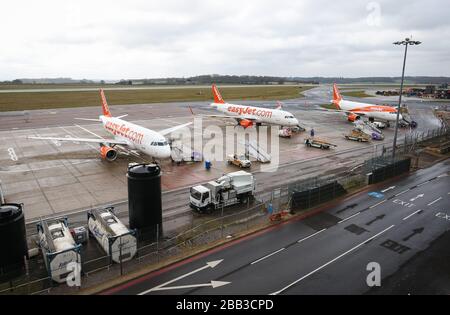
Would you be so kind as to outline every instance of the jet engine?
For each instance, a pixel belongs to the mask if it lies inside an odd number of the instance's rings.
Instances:
[[[112,162],[111,161],[117,160],[116,159],[118,155],[118,152],[114,149],[108,146],[102,146],[101,145],[100,152],[102,159]]]
[[[360,119],[360,116],[352,113],[348,115],[347,118],[349,122],[355,122],[355,121]]]
[[[239,125],[243,127],[244,127],[244,129],[248,128],[252,126],[253,126],[253,121],[247,119],[243,119],[239,121]]]

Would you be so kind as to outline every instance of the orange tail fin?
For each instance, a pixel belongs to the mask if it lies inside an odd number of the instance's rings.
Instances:
[[[219,104],[223,104],[225,103],[216,85],[214,83],[212,86],[212,89],[214,97],[214,102]]]
[[[100,94],[101,98],[102,106],[103,115],[108,117],[112,117],[111,112],[110,113],[109,108],[106,99],[103,89],[100,89]]]
[[[342,97],[340,93],[336,84],[334,82],[333,89],[333,102],[339,109],[339,104],[342,99]]]

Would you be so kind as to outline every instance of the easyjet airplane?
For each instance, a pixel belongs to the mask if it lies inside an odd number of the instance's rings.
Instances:
[[[67,138],[31,136],[27,137],[30,139],[63,141],[74,141],[82,143],[95,143],[99,144],[101,157],[108,161],[114,161],[117,157],[118,153],[117,148],[132,154],[133,152],[129,150],[137,150],[155,159],[168,159],[171,155],[171,148],[164,136],[174,131],[192,124],[192,122],[165,129],[157,132],[129,122],[120,119],[128,115],[116,117],[112,117],[102,88],[100,91],[103,115],[99,115],[99,119],[90,119],[78,118],[81,120],[96,121],[101,122],[104,128],[113,135],[114,139],[106,139],[82,127],[79,127],[97,137],[96,139],[84,138]]]
[[[216,118],[220,118],[235,119],[240,126],[247,128],[255,125],[261,125],[262,123],[272,125],[278,125],[284,127],[295,127],[299,126],[298,120],[290,113],[281,109],[281,105],[279,102],[276,109],[270,109],[258,107],[230,104],[225,102],[220,93],[216,85],[212,85],[212,89],[214,97],[214,102],[210,106],[225,114],[223,115],[203,115],[206,116]]]
[[[344,112],[347,116],[347,118],[351,123],[359,119],[363,116],[369,118],[373,118],[374,120],[388,122],[392,121],[396,121],[397,109],[393,107],[384,105],[374,105],[370,104],[351,101],[347,101],[343,99],[338,89],[336,84],[333,85],[333,99],[331,102],[336,106],[335,110]],[[399,116],[399,120],[403,120],[401,113]]]

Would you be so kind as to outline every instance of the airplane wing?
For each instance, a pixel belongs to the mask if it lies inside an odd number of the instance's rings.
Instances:
[[[173,132],[179,129],[183,128],[192,124],[192,122],[191,122],[184,124],[169,128],[167,128],[157,132],[164,136]]]
[[[128,145],[128,143],[124,141],[117,140],[111,139],[96,139],[82,138],[62,137],[47,137],[33,136],[29,136],[28,139],[45,140],[67,141],[75,142],[96,143],[101,144],[122,145]]]

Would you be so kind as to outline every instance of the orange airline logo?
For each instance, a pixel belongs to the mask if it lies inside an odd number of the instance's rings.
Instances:
[[[126,138],[137,144],[142,144],[144,134],[133,130],[125,124],[120,125],[120,124],[112,122],[113,121],[107,121],[105,125],[105,128],[112,133],[112,134],[121,136]]]
[[[231,113],[236,113],[239,115],[252,115],[267,118],[271,118],[273,113],[271,110],[267,110],[259,109],[254,107],[234,106],[230,106],[226,109]]]

